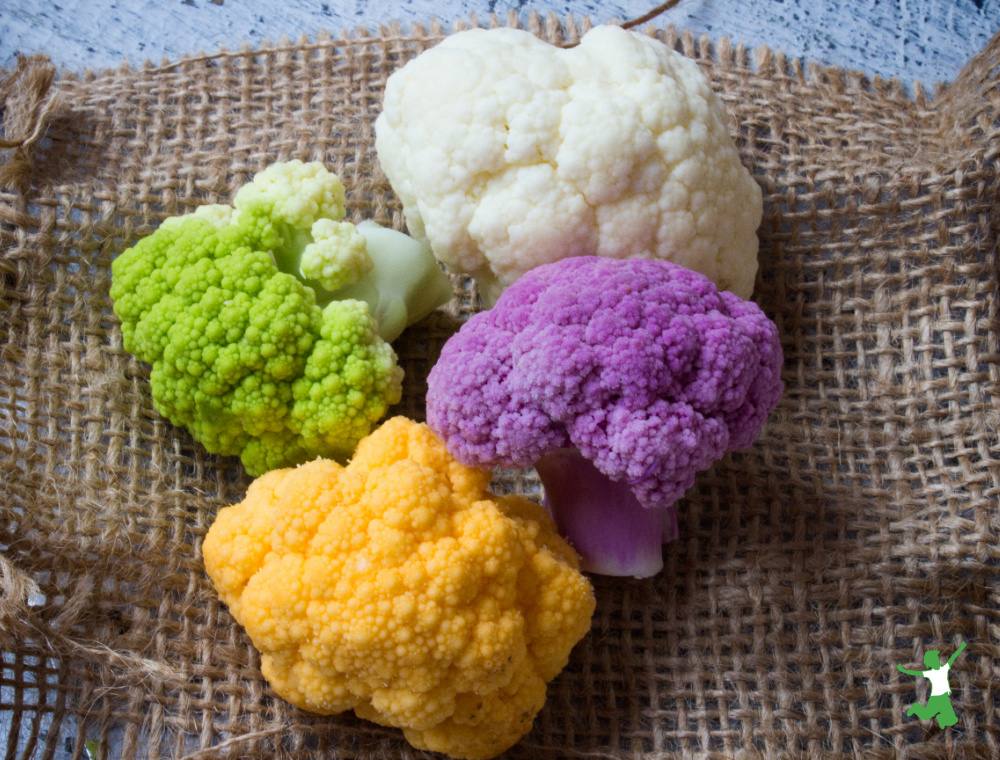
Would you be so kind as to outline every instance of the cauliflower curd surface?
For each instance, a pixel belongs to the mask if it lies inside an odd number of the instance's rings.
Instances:
[[[303,709],[331,715],[352,708],[359,717],[402,729],[411,745],[461,758],[488,758],[500,753],[528,732],[545,699],[546,684],[566,666],[571,648],[587,633],[595,604],[592,586],[578,570],[577,554],[557,533],[545,509],[520,496],[495,497],[486,491],[491,473],[457,464],[427,426],[396,416],[363,440],[347,467],[323,459],[266,474],[253,483],[242,503],[221,510],[202,546],[206,569],[221,597],[261,653],[261,671],[281,696]]]
[[[666,259],[709,276],[719,287],[747,299],[751,294],[757,269],[757,230],[762,216],[761,190],[743,165],[727,127],[727,112],[696,63],[649,37],[608,25],[590,29],[576,48],[560,49],[517,29],[474,29],[458,33],[413,59],[389,78],[376,128],[378,158],[403,205],[410,234],[429,243],[436,256],[451,270],[475,276],[487,305],[527,269],[565,257],[586,255]]]

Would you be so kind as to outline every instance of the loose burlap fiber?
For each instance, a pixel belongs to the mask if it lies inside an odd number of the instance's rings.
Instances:
[[[803,67],[769,51],[749,52],[722,40],[714,48],[664,29],[655,33],[701,63],[729,108],[740,153],[765,192],[757,299],[783,336],[786,392],[758,442],[703,473],[679,506],[682,537],[665,549],[666,571],[646,581],[594,578],[599,603],[590,634],[578,645],[529,735],[508,753],[509,758],[963,758],[1000,756],[1000,585],[998,496],[1000,492],[1000,328],[997,260],[1000,36],[937,96],[839,71]],[[281,44],[47,83],[42,63],[5,86],[6,187],[0,196],[0,644],[0,753],[6,758],[79,758],[92,738],[102,757],[416,758],[399,733],[347,716],[319,717],[291,708],[268,688],[248,639],[218,601],[202,569],[200,543],[218,508],[241,498],[249,481],[236,459],[214,457],[153,412],[146,366],[126,354],[108,296],[111,260],[167,217],[230,198],[232,190],[269,163],[294,158],[325,161],[348,185],[349,215],[404,227],[400,207],[377,164],[372,129],[387,74],[446,33],[418,27]],[[475,306],[474,288],[455,277],[456,298],[447,308],[406,332],[396,345],[408,377],[399,412],[422,420],[425,375],[448,336]],[[897,665],[920,670],[928,649],[947,655],[968,641],[950,674],[957,725],[943,729],[905,713],[928,696],[928,681],[899,673]],[[530,27],[552,41],[577,38],[581,26],[532,18]],[[497,473],[496,488],[538,494],[531,471]]]

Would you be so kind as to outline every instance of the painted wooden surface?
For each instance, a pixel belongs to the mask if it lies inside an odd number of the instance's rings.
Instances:
[[[134,65],[227,48],[269,40],[360,27],[375,29],[381,24],[396,19],[405,25],[437,18],[446,24],[476,14],[483,21],[492,12],[504,19],[512,9],[524,19],[530,10],[590,17],[594,23],[635,18],[657,4],[656,0],[545,0],[533,3],[523,0],[213,0],[0,0],[0,67],[10,67],[18,53],[47,52],[59,66],[78,71],[116,67],[126,60]],[[794,57],[896,78],[909,85],[916,79],[928,85],[952,80],[962,65],[1000,29],[1000,0],[685,0],[655,21],[658,26],[671,23],[714,39],[725,35],[750,47],[767,45]]]

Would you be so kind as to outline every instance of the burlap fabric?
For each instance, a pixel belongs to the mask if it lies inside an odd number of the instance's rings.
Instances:
[[[507,754],[512,758],[948,758],[1000,757],[1000,607],[997,497],[1000,492],[1000,322],[998,318],[998,37],[938,96],[840,71],[807,69],[775,53],[702,43],[661,29],[661,38],[699,60],[728,106],[743,159],[766,196],[756,299],[778,324],[785,353],[785,397],[753,449],[729,456],[700,478],[680,505],[681,539],[665,549],[666,571],[647,581],[594,578],[599,600],[592,630],[555,683],[531,734]],[[6,758],[80,758],[86,739],[99,740],[101,754],[130,758],[189,757],[372,758],[417,756],[396,733],[346,715],[326,719],[296,710],[275,696],[259,675],[257,654],[215,596],[202,568],[199,543],[220,506],[241,498],[248,481],[237,460],[212,457],[152,411],[147,367],[126,354],[108,296],[111,260],[165,217],[222,200],[264,165],[294,157],[327,162],[349,187],[349,215],[404,226],[399,206],[375,160],[372,127],[387,74],[446,33],[417,27],[289,43],[47,83],[7,83],[5,190],[0,198],[0,504],[2,680],[0,709]],[[405,333],[396,345],[408,377],[399,412],[421,419],[425,376],[443,342],[475,306],[475,289],[458,277],[451,306]],[[950,676],[958,725],[943,729],[904,714],[911,703],[927,699],[927,681],[898,673],[896,665],[921,669],[925,650],[950,651],[968,641]],[[577,38],[580,25],[532,19],[530,28],[551,40]],[[496,475],[497,488],[538,494],[531,471]]]

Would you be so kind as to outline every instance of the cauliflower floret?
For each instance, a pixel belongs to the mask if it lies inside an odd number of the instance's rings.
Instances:
[[[233,222],[256,234],[266,248],[278,248],[288,244],[288,238],[303,234],[319,219],[341,220],[345,214],[346,190],[336,174],[328,171],[322,163],[294,160],[269,166],[256,174],[251,182],[240,187],[235,196],[233,205],[235,209]]]
[[[543,508],[519,496],[496,497],[486,491],[491,473],[458,465],[426,426],[397,416],[364,439],[347,467],[322,459],[291,469],[273,471],[253,482],[243,503],[221,510],[203,543],[204,564],[220,595],[262,654],[262,672],[279,694],[302,709],[327,714],[353,709],[358,716],[403,730],[412,745],[462,758],[492,758],[528,732],[545,699],[546,684],[566,666],[571,648],[587,633],[595,604],[591,584],[578,572],[575,552],[558,535]]]
[[[359,281],[374,268],[374,262],[368,253],[366,240],[354,224],[337,222],[329,219],[320,219],[313,224],[311,230],[312,242],[304,247],[299,265],[300,273],[304,278],[316,280],[325,289],[332,292]]]
[[[757,266],[757,230],[762,216],[762,192],[742,163],[727,128],[727,113],[696,64],[653,39],[612,26],[591,29],[576,48],[558,49],[524,31],[504,28],[459,32],[411,61],[389,78],[376,128],[378,158],[403,206],[410,234],[426,242],[449,269],[476,277],[487,305],[527,269],[565,257],[593,254],[613,258],[664,258],[709,276],[719,287],[747,299],[752,292]]]

